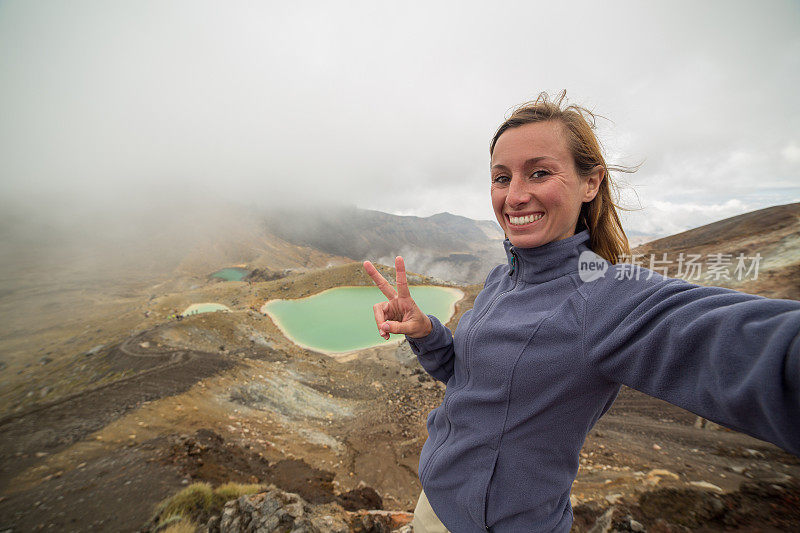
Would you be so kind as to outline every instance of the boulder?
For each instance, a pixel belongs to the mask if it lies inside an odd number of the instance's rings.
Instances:
[[[363,533],[387,533],[398,530],[410,524],[413,514],[403,512],[376,510],[364,510],[349,512],[337,503],[310,504],[297,494],[286,492],[271,486],[264,492],[244,496],[226,503],[220,516],[213,516],[205,526],[209,533],[346,533],[350,532]]]

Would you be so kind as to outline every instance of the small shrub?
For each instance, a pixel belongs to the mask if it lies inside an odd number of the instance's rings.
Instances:
[[[218,510],[214,512],[219,514],[227,501],[237,499],[243,495],[259,493],[263,487],[257,484],[242,484],[230,482],[213,489],[213,507]]]
[[[227,483],[214,489],[207,482],[199,482],[190,485],[159,504],[152,520],[152,530],[165,531],[159,528],[169,525],[169,528],[176,527],[197,527],[191,521],[202,524],[207,522],[211,516],[220,514],[226,502],[238,498],[243,495],[256,493],[262,490],[262,485],[250,484]],[[178,529],[171,533],[182,533],[186,531],[192,531],[196,529]]]
[[[207,515],[211,509],[213,500],[213,494],[211,486],[207,483],[193,483],[159,505],[156,511],[157,522],[162,522],[171,517],[176,516],[188,518],[193,518]]]
[[[164,528],[159,530],[159,533],[195,533],[199,526],[193,522],[184,519],[180,519],[180,520]]]

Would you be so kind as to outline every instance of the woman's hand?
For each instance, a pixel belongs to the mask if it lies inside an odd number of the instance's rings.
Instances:
[[[431,333],[432,327],[430,319],[422,312],[411,297],[407,282],[403,258],[399,256],[395,259],[397,292],[369,261],[364,261],[364,267],[366,271],[383,294],[387,297],[388,301],[376,303],[373,307],[376,322],[380,334],[384,339],[389,339],[390,333],[404,334],[412,338],[418,338],[426,336]]]

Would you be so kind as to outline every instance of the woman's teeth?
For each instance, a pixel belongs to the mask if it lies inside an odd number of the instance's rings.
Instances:
[[[521,217],[517,217],[509,216],[510,223],[513,225],[522,225],[530,223],[538,220],[543,217],[543,214],[532,214],[534,215],[529,215]]]

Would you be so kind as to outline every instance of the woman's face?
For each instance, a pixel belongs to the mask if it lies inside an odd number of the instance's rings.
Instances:
[[[576,226],[582,203],[591,201],[596,194],[603,176],[602,166],[588,177],[581,178],[576,171],[573,159],[567,146],[567,134],[561,122],[549,121],[529,124],[507,130],[497,139],[491,160],[491,195],[494,212],[499,223],[514,246],[522,248],[536,247],[572,236]]]

